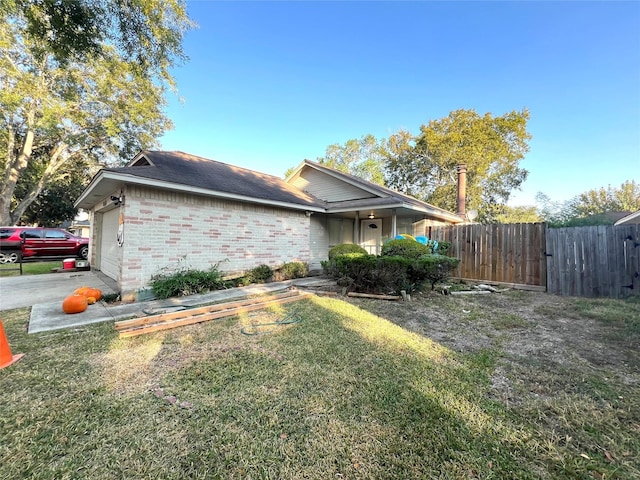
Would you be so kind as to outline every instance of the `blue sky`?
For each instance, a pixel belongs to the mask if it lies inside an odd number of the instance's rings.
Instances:
[[[584,191],[610,185],[616,187],[626,180],[640,181],[640,2],[381,2],[189,1],[189,15],[200,27],[187,34],[183,48],[191,60],[174,71],[183,103],[172,97],[167,112],[176,127],[161,139],[162,149],[179,150],[279,176],[306,158],[313,160],[324,155],[327,146],[371,134],[381,139],[403,128],[417,134],[421,125],[462,108],[497,116],[513,110],[530,109],[530,151],[520,165],[531,172],[520,193],[515,191],[511,204],[533,204],[535,193],[542,191],[557,201],[564,201]]]

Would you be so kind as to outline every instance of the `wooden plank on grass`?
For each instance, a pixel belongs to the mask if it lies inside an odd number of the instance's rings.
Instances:
[[[403,298],[400,296],[391,295],[371,294],[353,292],[349,292],[348,291],[347,296],[351,297],[366,298],[376,299],[389,300],[400,300]]]
[[[152,323],[157,323],[165,321],[169,321],[186,317],[190,317],[220,311],[227,310],[253,304],[257,302],[269,302],[298,295],[298,291],[291,291],[280,294],[269,296],[246,299],[189,309],[168,313],[164,313],[126,320],[119,321],[115,323],[115,328],[118,330],[145,325]]]
[[[312,294],[304,292],[275,300],[256,302],[244,306],[213,312],[194,315],[189,314],[193,312],[179,312],[188,314],[183,317],[171,320],[165,320],[155,323],[151,323],[120,330],[119,337],[128,337],[170,329],[222,318],[238,315],[244,313],[262,309],[272,306],[288,303],[311,297]]]

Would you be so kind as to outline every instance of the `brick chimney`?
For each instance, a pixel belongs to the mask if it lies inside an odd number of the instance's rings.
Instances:
[[[461,217],[466,219],[466,178],[467,168],[465,164],[461,164],[457,166],[457,174],[458,178],[457,185],[457,215]]]

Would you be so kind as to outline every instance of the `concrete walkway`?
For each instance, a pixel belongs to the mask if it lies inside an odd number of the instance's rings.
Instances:
[[[36,304],[51,302],[60,302],[78,288],[85,285],[100,289],[104,294],[115,293],[118,287],[115,281],[100,272],[94,271],[76,271],[36,275],[12,276],[0,277],[0,311],[26,307]]]
[[[140,315],[143,310],[152,310],[170,306],[195,306],[234,300],[253,295],[266,294],[285,289],[291,286],[303,287],[317,287],[323,285],[336,285],[331,280],[321,277],[311,277],[300,279],[214,291],[204,294],[191,296],[118,305],[111,305],[100,302],[89,306],[85,312],[74,314],[65,314],[61,307],[62,296],[58,301],[37,304],[32,307],[28,333],[35,333],[67,328],[77,327],[89,324],[130,318]]]

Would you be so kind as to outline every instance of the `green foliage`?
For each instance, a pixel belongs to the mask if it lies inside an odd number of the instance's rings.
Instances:
[[[238,284],[244,286],[252,284],[261,283],[266,283],[272,280],[274,273],[273,269],[267,265],[263,264],[248,271],[243,278],[239,280]]]
[[[90,170],[86,164],[80,159],[70,161],[63,165],[50,182],[42,188],[41,192],[25,210],[20,220],[27,224],[56,227],[67,221],[73,220],[77,213],[74,203],[89,182]],[[16,186],[14,199],[25,198],[42,176],[48,162],[48,157],[43,149],[37,149],[32,155],[32,159],[26,170],[21,176]]]
[[[500,205],[499,209],[494,218],[496,223],[504,224],[523,223],[534,223],[541,222],[542,220],[535,206],[519,206],[511,207],[507,205]]]
[[[274,272],[273,277],[274,281],[281,281],[288,280],[296,278],[302,278],[308,276],[308,265],[303,262],[287,262],[280,267]]]
[[[172,297],[186,296],[205,292],[222,288],[225,285],[222,279],[222,275],[217,266],[213,266],[209,271],[204,271],[192,269],[182,270],[174,273],[154,275],[151,279],[150,285],[155,295],[159,299],[164,299]]]
[[[619,218],[608,214],[615,212],[631,212],[640,210],[640,185],[634,181],[622,182],[619,188],[602,188],[587,191],[565,202],[553,202],[548,196],[541,192],[536,195],[536,200],[539,214],[550,227],[564,227],[602,225],[612,225]]]
[[[445,281],[450,277],[451,273],[458,265],[460,261],[459,259],[439,254],[426,255],[417,260],[412,266],[413,271],[412,276],[416,282],[429,281],[431,286],[432,291],[436,283]]]
[[[141,149],[154,148],[159,137],[172,125],[164,113],[166,89],[175,87],[170,72],[174,59],[182,57],[181,44],[183,32],[191,26],[181,1],[135,0],[126,4],[109,0],[79,0],[68,2],[14,0],[4,3],[0,12],[0,111],[0,142],[7,147],[0,150],[0,224],[6,225],[18,223],[32,203],[51,186],[70,173],[69,164],[80,163],[87,167],[80,173],[79,184],[87,181],[100,166],[117,164],[128,160]]]
[[[450,113],[448,117],[438,120],[432,120],[426,125],[422,125],[420,134],[414,137],[406,132],[398,132],[389,142],[390,157],[386,165],[388,186],[450,211],[455,211],[457,194],[456,167],[460,164],[467,164],[467,208],[479,210],[479,221],[491,221],[494,214],[493,205],[506,203],[512,191],[520,186],[527,176],[527,171],[518,166],[529,148],[527,143],[532,136],[525,130],[530,113],[525,109],[520,112],[515,111],[496,117],[489,113],[481,116],[473,110],[457,110]]]
[[[327,262],[323,262],[323,267],[326,273],[336,279],[338,284],[345,287],[351,291],[370,293],[395,293],[401,290],[410,290],[407,278],[407,271],[411,261],[402,257],[378,257],[374,255],[351,253],[337,256]]]
[[[433,241],[430,241],[430,243],[434,244],[433,249],[433,253],[439,254],[442,255],[449,255],[451,245],[450,242],[442,241],[438,242],[436,247]]]
[[[330,253],[328,261],[321,261],[321,265],[323,269],[324,273],[335,278],[339,278],[346,275],[345,272],[348,265],[351,261],[359,261],[359,259],[365,257],[374,257],[366,252],[357,252],[337,254],[331,255],[331,251]],[[349,243],[344,245],[350,245]]]
[[[322,263],[325,274],[337,279],[338,284],[345,287],[349,290],[367,293],[398,293],[402,290],[411,292],[418,288],[426,282],[430,282],[432,290],[436,283],[446,280],[453,269],[457,267],[459,259],[437,254],[429,254],[414,258],[398,255],[388,255],[378,256],[356,253],[336,256],[332,259]]]
[[[328,255],[329,260],[330,260],[339,255],[350,254],[350,253],[367,254],[368,252],[362,247],[358,245],[354,244],[341,244],[333,247],[329,250]]]
[[[384,140],[377,140],[374,136],[369,134],[359,139],[352,139],[347,141],[344,145],[334,144],[327,147],[325,156],[317,159],[319,163],[329,167],[361,178],[367,181],[381,185],[385,185],[383,170],[384,172],[384,164],[388,155]]]
[[[640,184],[632,180],[624,182],[617,188],[610,187],[590,190],[580,194],[574,201],[573,208],[577,217],[584,217],[601,214],[608,212],[623,212],[627,211],[631,212],[640,210]]]
[[[186,2],[179,0],[133,0],[125,2],[117,0],[79,0],[65,1],[43,0],[38,1],[24,0],[9,0],[2,2],[4,18],[20,18],[24,23],[24,34],[39,44],[43,55],[50,54],[55,61],[65,65],[74,61],[81,61],[91,56],[99,56],[106,45],[114,45],[127,60],[139,63],[141,69],[152,69],[168,77],[168,70],[178,60],[185,58],[182,48],[182,38],[186,30],[195,26],[186,15]]]
[[[382,256],[401,256],[406,258],[415,259],[427,254],[432,253],[433,247],[433,243],[426,245],[410,239],[394,239],[385,243],[382,248],[381,253]]]

